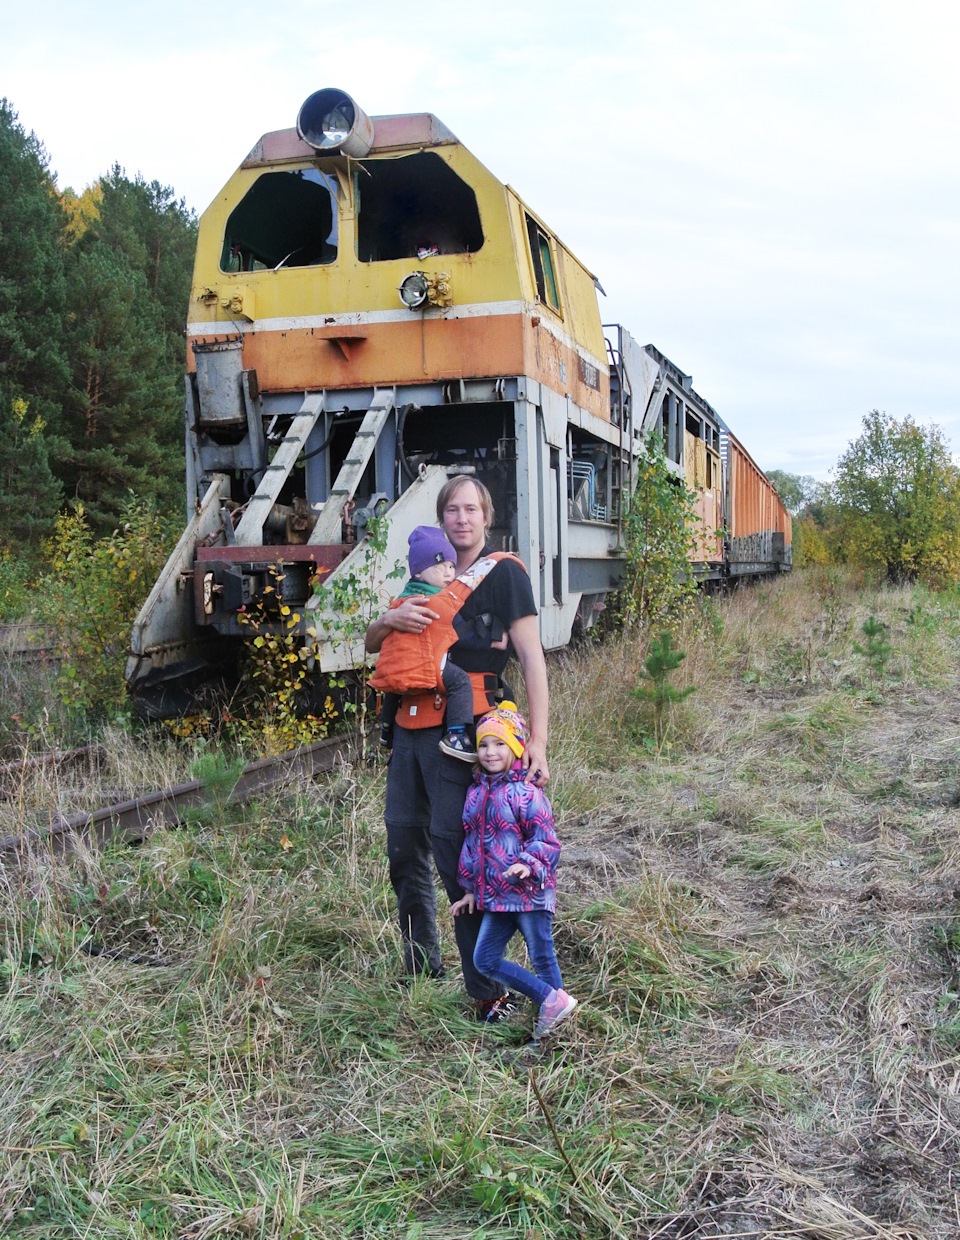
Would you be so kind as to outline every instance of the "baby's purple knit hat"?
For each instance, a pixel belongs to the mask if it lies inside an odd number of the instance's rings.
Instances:
[[[409,547],[408,564],[411,575],[415,576],[427,568],[446,561],[457,562],[457,553],[441,529],[430,526],[417,526],[409,536]]]

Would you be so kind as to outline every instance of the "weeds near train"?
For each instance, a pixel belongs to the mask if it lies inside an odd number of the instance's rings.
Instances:
[[[283,573],[274,568],[261,596],[250,608],[238,611],[238,620],[248,631],[245,679],[252,692],[254,712],[245,718],[231,718],[230,725],[241,740],[251,744],[264,756],[278,754],[326,736],[338,713],[330,695],[326,693],[320,713],[302,711],[301,706],[310,671],[308,667],[310,649],[299,637],[301,613],[292,609],[283,599]]]
[[[82,504],[58,516],[54,535],[45,548],[47,567],[42,571],[23,562],[0,556],[0,581],[6,605],[18,598],[16,612],[57,634],[57,646],[48,659],[18,666],[14,660],[4,665],[2,685],[7,712],[0,724],[0,746],[12,752],[38,739],[50,747],[87,738],[95,728],[110,721],[128,718],[129,702],[123,677],[131,624],[167,556],[174,537],[170,524],[145,503],[130,501],[121,524],[108,538],[95,538]]]
[[[360,688],[351,701],[346,676],[321,672],[314,660],[319,651],[318,625],[329,640],[355,658],[370,620],[384,608],[381,590],[370,584],[376,562],[386,551],[387,526],[384,518],[374,518],[368,526],[367,544],[359,564],[324,587],[320,573],[313,582],[319,604],[316,622],[303,630],[303,614],[283,600],[283,572],[275,570],[257,602],[237,614],[248,633],[244,679],[249,695],[247,718],[228,717],[229,729],[242,741],[265,755],[280,753],[326,736],[336,721],[345,716],[355,716],[362,728],[366,722],[366,681],[369,660],[361,653],[357,661]],[[387,580],[400,576],[406,571],[398,563],[387,575]],[[304,709],[307,702],[319,703],[315,711]]]
[[[647,453],[640,463],[637,484],[625,513],[624,532],[626,551],[626,564],[619,597],[620,616],[629,623],[640,623],[651,628],[664,625],[674,626],[693,611],[698,588],[697,582],[690,572],[690,563],[697,558],[700,524],[694,508],[696,496],[668,469],[661,438],[655,434],[646,441]]]
[[[146,595],[165,562],[173,536],[169,526],[150,505],[132,501],[125,508],[121,525],[107,538],[95,538],[82,504],[58,516],[55,533],[47,549],[50,569],[37,580],[32,589],[36,619],[56,626],[63,633],[55,689],[73,720],[82,726],[126,713],[127,700],[123,676],[131,625]]]
[[[373,584],[374,569],[386,554],[389,517],[381,514],[372,518],[367,525],[366,544],[362,560],[345,573],[339,573],[329,585],[317,584],[316,591],[320,614],[319,622],[334,649],[347,652],[359,678],[359,689],[356,702],[347,704],[356,714],[361,728],[366,726],[368,690],[367,681],[374,662],[363,646],[367,626],[384,610],[387,601],[382,588]],[[402,578],[406,573],[406,566],[398,561],[384,573],[384,583]],[[342,678],[338,687],[346,687]]]

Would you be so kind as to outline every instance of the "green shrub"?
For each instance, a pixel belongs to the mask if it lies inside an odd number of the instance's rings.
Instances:
[[[95,539],[81,504],[58,518],[55,536],[47,548],[51,567],[38,581],[35,593],[37,618],[59,627],[63,645],[56,691],[72,713],[96,720],[124,714],[126,699],[124,672],[131,624],[166,560],[172,543],[173,529],[148,505],[131,500],[125,509],[123,523],[107,538]]]

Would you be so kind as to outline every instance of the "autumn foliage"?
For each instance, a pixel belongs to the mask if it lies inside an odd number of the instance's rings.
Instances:
[[[918,580],[934,586],[946,586],[960,579],[960,474],[942,430],[934,425],[922,426],[908,416],[899,420],[875,409],[864,417],[861,434],[851,443],[834,468],[834,480],[810,491],[796,523],[802,542],[804,563],[843,564],[875,571],[892,583]]]

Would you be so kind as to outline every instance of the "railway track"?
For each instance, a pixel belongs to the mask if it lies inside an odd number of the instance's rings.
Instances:
[[[24,623],[13,624],[0,624],[0,658],[17,664],[46,663],[59,662],[62,654],[63,635],[52,625]]]
[[[104,752],[100,745],[94,744],[67,750],[58,750],[8,763],[0,764],[0,802],[14,794],[27,773],[45,767],[62,768],[66,766],[86,764],[93,765],[99,764]]]
[[[100,846],[111,840],[140,841],[155,825],[176,823],[187,808],[202,805],[207,797],[207,789],[202,781],[191,781],[93,811],[53,820],[44,828],[31,829],[0,839],[0,866],[16,865],[25,853],[44,851],[68,852],[80,838]],[[355,732],[323,740],[277,756],[247,764],[230,796],[230,801],[243,802],[294,780],[308,779],[331,770],[339,763],[355,755],[361,745],[362,733]]]

